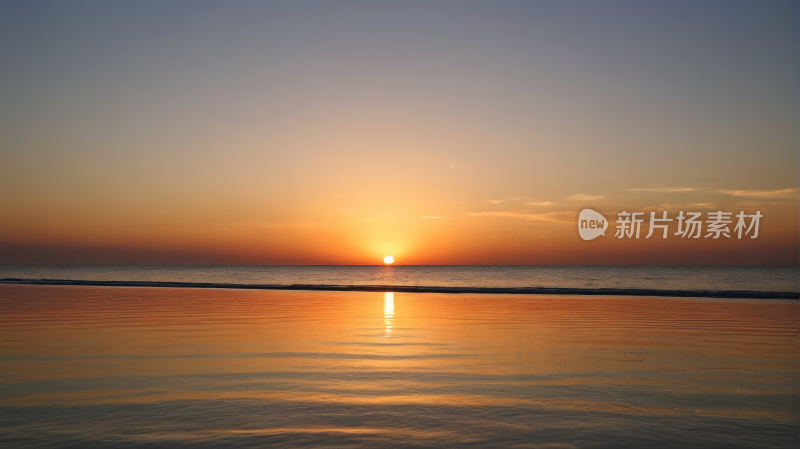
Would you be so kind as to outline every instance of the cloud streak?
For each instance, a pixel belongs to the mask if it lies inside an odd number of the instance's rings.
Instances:
[[[686,192],[699,190],[697,188],[685,187],[664,187],[662,188],[632,188],[627,190],[632,191],[639,191],[660,192]]]
[[[552,202],[532,202],[530,203],[525,203],[525,205],[534,206],[549,206],[553,204]]]
[[[525,197],[509,197],[511,198],[507,198],[499,200],[488,200],[486,201],[493,204],[497,204],[502,203],[506,201],[517,200],[523,200],[527,198]]]
[[[797,188],[789,188],[791,189],[774,190],[770,191],[748,190],[718,190],[717,192],[730,195],[741,197],[770,198],[789,198],[797,196]]]
[[[509,218],[514,218],[541,223],[569,223],[573,222],[571,213],[560,212],[540,213],[533,213],[526,211],[493,211],[489,212],[481,212],[465,213],[465,215],[473,217],[486,217]]]
[[[593,195],[582,194],[578,194],[567,198],[567,200],[576,201],[588,201],[600,199],[604,198],[603,196]]]
[[[665,210],[683,209],[692,208],[712,208],[716,207],[715,203],[689,203],[679,204],[669,203],[665,203],[660,206],[658,210],[660,211]]]

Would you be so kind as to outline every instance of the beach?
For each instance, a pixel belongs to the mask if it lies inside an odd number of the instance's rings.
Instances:
[[[790,448],[798,443],[798,304],[797,300],[563,295],[531,295],[253,290],[82,286],[0,285],[0,361],[0,445],[23,447],[110,447],[217,447],[221,446],[330,447],[623,447]]]

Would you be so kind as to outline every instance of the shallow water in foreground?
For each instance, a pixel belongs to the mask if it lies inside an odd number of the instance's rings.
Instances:
[[[678,299],[666,298],[278,291],[248,291],[103,287],[0,286],[0,447],[262,447],[394,447],[639,448],[644,447],[793,448],[798,446],[798,301],[784,300]]]

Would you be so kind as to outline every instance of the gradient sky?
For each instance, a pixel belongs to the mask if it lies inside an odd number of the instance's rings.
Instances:
[[[439,1],[133,2],[25,0],[0,3],[0,263],[374,264],[390,253],[401,264],[794,264],[798,257],[796,3],[791,1]],[[613,239],[613,225],[606,237],[587,244],[577,237],[576,216],[586,205],[614,218],[619,211],[743,211],[764,214],[758,240]]]

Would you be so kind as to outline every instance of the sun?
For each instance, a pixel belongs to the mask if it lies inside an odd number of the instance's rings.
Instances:
[[[390,255],[387,255],[384,259],[384,263],[388,264],[392,264],[394,262],[394,258]]]

